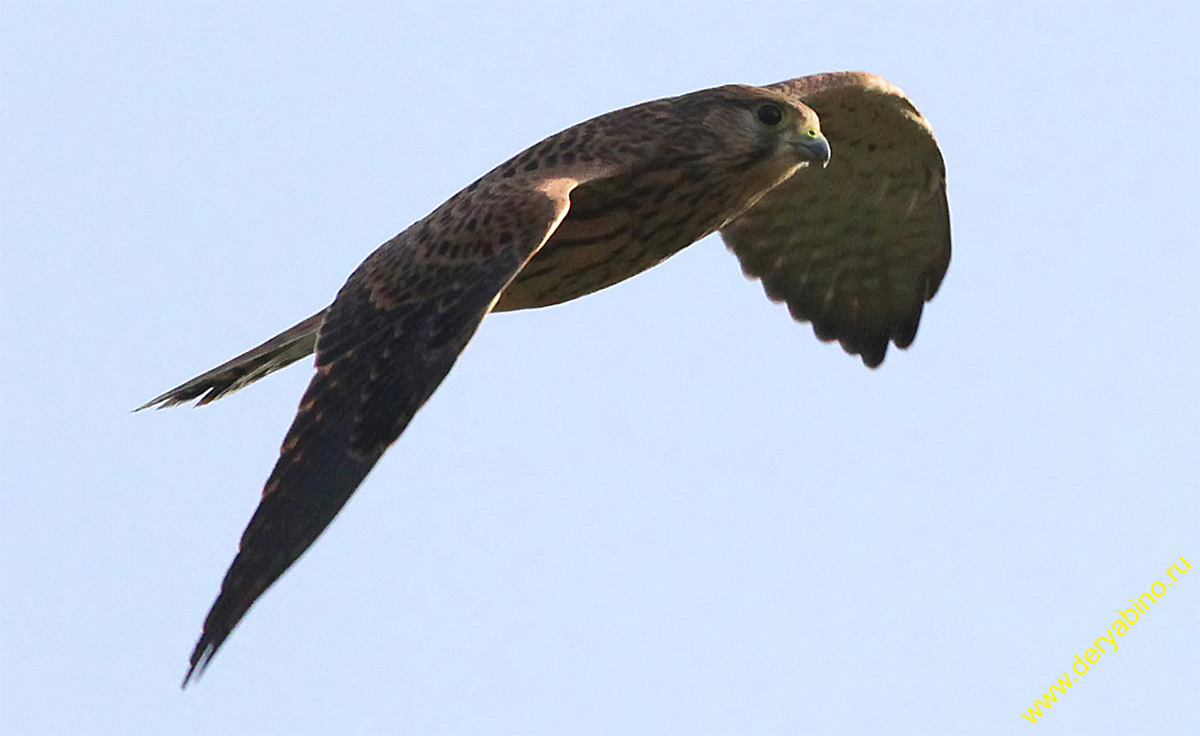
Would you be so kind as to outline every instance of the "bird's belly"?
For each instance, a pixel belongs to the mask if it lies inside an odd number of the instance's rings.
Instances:
[[[663,261],[706,233],[704,226],[690,221],[667,223],[648,231],[643,227],[632,227],[619,213],[603,220],[569,221],[534,256],[503,292],[493,311],[505,311],[548,306],[571,300],[600,290],[636,275]]]
[[[494,310],[503,311],[547,306],[571,300],[597,291],[624,280],[654,265],[670,255],[651,254],[647,251],[614,253],[613,248],[604,244],[596,244],[568,250],[553,250],[536,255],[503,293]]]

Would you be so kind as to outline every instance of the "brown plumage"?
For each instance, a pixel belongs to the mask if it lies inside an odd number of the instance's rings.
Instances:
[[[232,360],[150,401],[144,407],[214,400],[316,351],[316,369],[252,518],[191,657],[185,684],[200,673],[256,599],[312,544],[439,384],[488,312],[544,306],[577,298],[635,275],[719,229],[749,274],[762,279],[770,297],[786,301],[796,319],[811,320],[821,339],[836,339],[871,366],[879,365],[889,340],[904,348],[912,341],[923,302],[933,296],[949,261],[949,235],[941,160],[928,126],[898,89],[868,74],[846,73],[798,79],[764,88],[731,85],[638,105],[594,118],[548,138],[491,171],[371,254],[347,280],[330,307]],[[828,114],[836,127],[833,164],[818,116]]]

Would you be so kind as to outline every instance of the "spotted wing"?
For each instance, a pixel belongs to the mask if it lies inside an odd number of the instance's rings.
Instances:
[[[769,86],[799,99],[816,111],[832,150],[832,160],[826,168],[807,167],[768,193],[755,206],[721,230],[722,238],[739,259],[746,276],[760,279],[770,299],[786,302],[796,320],[811,322],[818,339],[839,341],[847,352],[860,356],[872,368],[883,362],[889,342],[905,349],[915,338],[924,303],[934,296],[950,264],[950,230],[943,159],[929,125],[900,90],[879,77],[859,72],[839,72],[801,78]]]
[[[375,251],[348,280],[325,315],[317,340],[316,371],[283,443],[279,459],[264,488],[262,500],[243,535],[237,555],[227,573],[192,654],[185,684],[202,670],[258,597],[309,547],[333,519],[389,445],[394,442],[443,379],[504,287],[555,229],[568,209],[568,194],[575,180],[555,180],[524,188],[506,181],[484,190],[466,192]]]

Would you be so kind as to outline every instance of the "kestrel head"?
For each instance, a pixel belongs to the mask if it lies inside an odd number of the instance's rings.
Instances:
[[[786,165],[800,166],[812,163],[826,165],[830,158],[830,146],[821,131],[817,113],[797,100],[773,90],[743,85],[730,85],[706,92],[716,102],[703,118],[704,125],[722,136],[731,152],[735,151],[755,157],[776,158]]]
[[[678,137],[673,144],[693,156],[702,156],[710,172],[723,172],[724,176],[712,175],[713,180],[721,178],[735,200],[741,200],[742,207],[748,207],[769,190],[787,179],[800,168],[812,164],[824,166],[830,161],[830,147],[821,130],[817,113],[797,99],[776,90],[744,85],[727,85],[666,100],[676,117]],[[687,140],[689,131],[701,131],[700,140]]]

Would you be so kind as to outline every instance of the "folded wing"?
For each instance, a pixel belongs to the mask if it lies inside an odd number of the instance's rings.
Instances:
[[[768,193],[755,206],[721,230],[722,238],[739,259],[746,276],[760,279],[769,298],[786,303],[796,320],[811,322],[818,339],[839,341],[847,352],[858,356],[872,368],[883,362],[889,342],[905,349],[915,338],[924,303],[934,296],[950,264],[950,230],[943,159],[928,123],[900,90],[879,77],[857,71],[814,75],[769,86],[795,97],[815,110],[832,149],[832,160],[826,168],[807,167]]]

